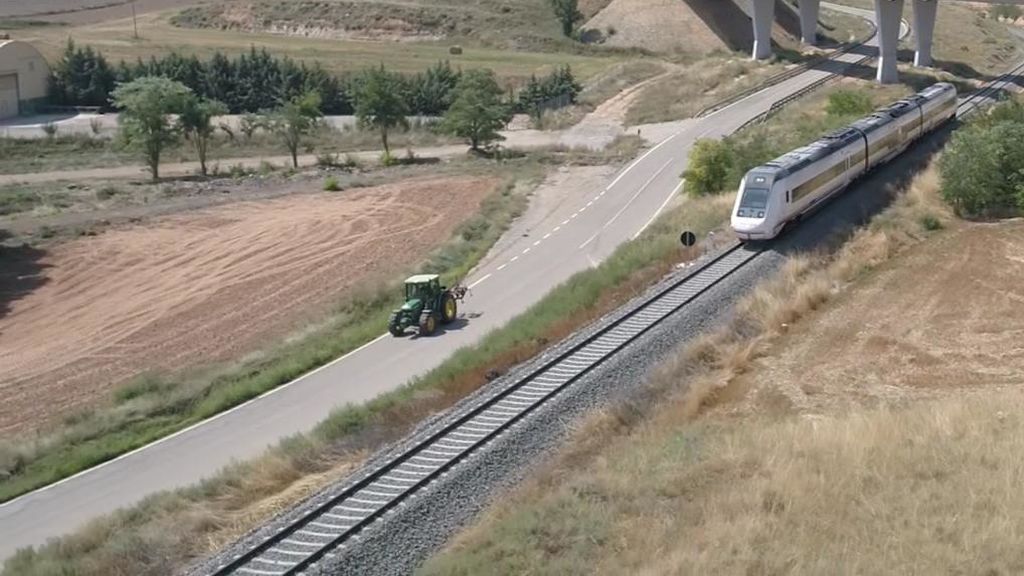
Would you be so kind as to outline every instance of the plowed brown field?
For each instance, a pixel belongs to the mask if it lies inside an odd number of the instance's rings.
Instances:
[[[298,195],[266,201],[243,202],[155,219],[149,223],[55,245],[41,261],[45,282],[31,294],[15,301],[0,325],[0,433],[22,431],[102,398],[113,386],[147,370],[174,370],[206,363],[235,360],[297,327],[296,320],[315,321],[315,315],[356,284],[394,276],[423,260],[429,251],[450,237],[457,225],[478,211],[479,203],[496,185],[494,178],[422,179],[341,193]]]

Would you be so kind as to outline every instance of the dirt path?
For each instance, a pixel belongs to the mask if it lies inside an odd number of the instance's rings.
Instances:
[[[0,433],[23,431],[100,399],[112,386],[145,370],[173,370],[204,363],[235,360],[265,344],[268,338],[293,330],[355,285],[366,280],[393,276],[420,261],[430,249],[449,238],[457,224],[478,211],[479,202],[495,187],[495,179],[465,177],[420,179],[337,194],[309,194],[256,202],[244,202],[155,219],[145,224],[57,245],[41,259],[43,285],[11,304],[0,326]]]

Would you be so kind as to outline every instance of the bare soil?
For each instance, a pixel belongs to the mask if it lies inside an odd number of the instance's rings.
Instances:
[[[798,326],[760,361],[746,384],[756,390],[772,390],[773,399],[751,393],[746,408],[764,411],[765,406],[808,413],[832,412],[859,405],[889,404],[985,387],[1021,386],[1024,382],[1024,219],[1005,223],[964,225],[912,250],[847,293],[820,314]]]
[[[656,52],[696,54],[705,54],[718,50],[748,50],[753,43],[753,34],[747,13],[747,3],[741,0],[613,0],[609,5],[587,22],[584,28],[599,31],[608,45],[624,47],[638,47]],[[792,10],[782,4],[777,10],[778,20],[772,35],[780,39],[787,34],[794,35]]]
[[[423,178],[333,194],[308,194],[258,201],[242,202],[157,218],[143,225],[117,228],[97,236],[81,238],[51,247],[39,258],[38,288],[9,303],[0,325],[0,430],[6,434],[25,430],[97,401],[118,384],[149,369],[171,371],[204,364],[235,360],[299,326],[356,285],[397,275],[422,260],[431,249],[448,238],[462,221],[476,213],[481,200],[497,185],[493,177]]]

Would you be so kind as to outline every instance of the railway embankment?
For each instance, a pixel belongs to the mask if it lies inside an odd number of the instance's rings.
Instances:
[[[1017,150],[1016,141],[1000,138],[1020,123],[1020,105],[1008,104],[955,133],[943,156],[901,188],[895,201],[836,251],[788,257],[771,277],[738,302],[735,315],[715,331],[675,348],[646,379],[643,400],[604,410],[574,430],[572,441],[424,567],[424,574],[471,574],[484,567],[493,572],[568,573],[819,573],[840,565],[868,573],[928,573],[980,569],[996,574],[1020,571],[1018,502],[1024,422],[1018,410],[1024,400],[1024,355],[1020,349],[1024,237],[1019,204],[1002,190],[965,177],[961,161],[992,149]],[[976,199],[975,194],[990,194],[980,213],[956,199]],[[1007,174],[1023,167],[1005,153],[997,169]],[[869,189],[867,184],[849,190],[854,195]]]

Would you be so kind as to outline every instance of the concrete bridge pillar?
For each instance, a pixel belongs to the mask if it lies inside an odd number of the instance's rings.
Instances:
[[[879,53],[879,59],[877,71],[877,79],[879,83],[886,84],[898,81],[898,70],[897,66],[899,37],[902,19],[904,0],[875,0],[875,6],[876,20],[878,24]]]
[[[818,20],[820,8],[820,0],[799,0],[799,5],[802,42],[808,45],[813,46],[817,44],[817,38]]]
[[[771,38],[772,27],[774,19],[775,0],[751,0],[752,16],[754,36],[753,58],[757,60],[766,59],[772,55]]]
[[[936,23],[938,0],[914,0],[914,25],[913,30],[916,40],[915,66],[927,67],[932,65],[932,48],[933,36]]]

